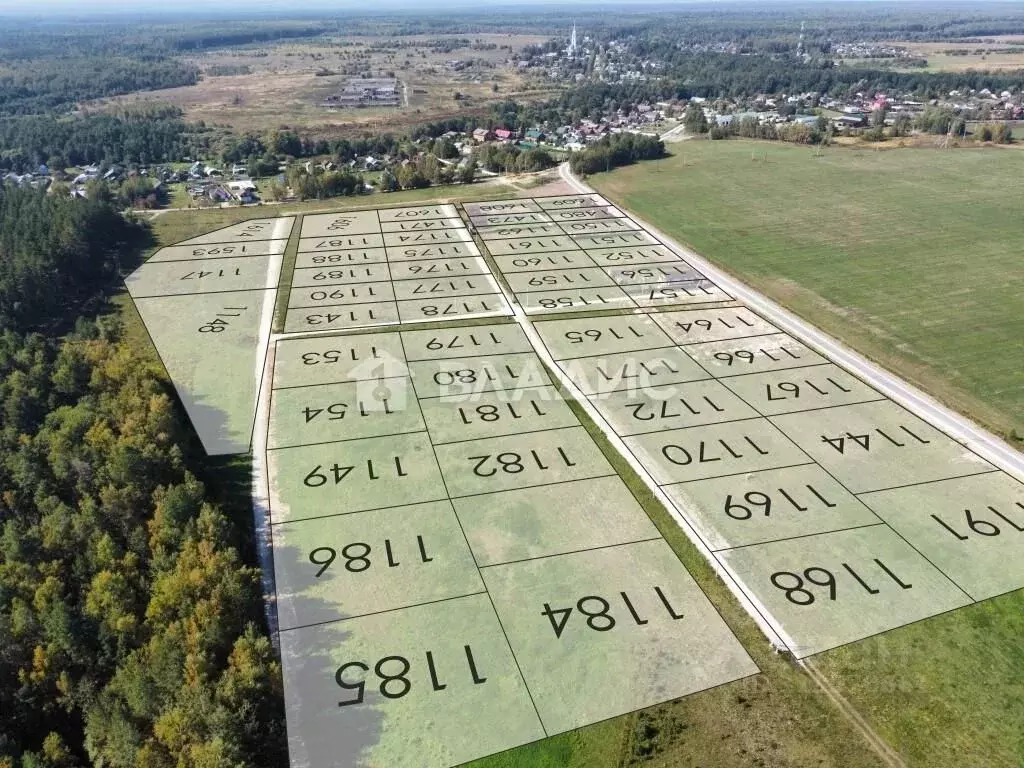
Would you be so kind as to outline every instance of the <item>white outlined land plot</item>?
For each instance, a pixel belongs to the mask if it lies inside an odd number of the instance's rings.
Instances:
[[[283,254],[287,244],[287,239],[275,239],[248,242],[204,244],[171,246],[161,249],[148,259],[146,263],[173,261],[187,261],[201,259],[224,258],[234,258],[252,256],[262,256]]]
[[[265,317],[273,310],[277,290],[254,290],[225,293],[158,297],[134,299],[135,304],[173,384],[208,455],[246,453],[250,446],[258,392],[269,333],[269,322],[266,327],[267,335],[261,332]]]
[[[595,194],[584,194],[582,195],[573,195],[546,197],[537,199],[537,203],[540,208],[546,211],[555,211],[597,207],[609,204],[607,201],[599,195]]]
[[[207,453],[214,455],[249,451],[259,387],[262,377],[283,253],[294,219],[289,217],[247,221],[162,249],[124,281],[163,363]]]
[[[307,269],[326,270],[348,268],[387,263],[387,252],[382,246],[377,248],[335,249],[307,252],[300,251],[297,255],[295,266],[296,270]]]
[[[275,256],[247,256],[238,258],[215,258],[185,261],[146,262],[124,280],[130,295],[134,298],[175,295],[224,292],[257,289],[266,287],[268,270]]]
[[[519,324],[283,339],[276,346],[268,448],[274,558],[292,765],[448,766],[757,673],[757,669],[556,389]]]
[[[704,304],[733,301],[731,297],[619,210],[597,195],[577,195],[464,205],[476,231],[508,281],[520,305],[528,315],[607,309],[631,309],[673,305]]]
[[[669,500],[796,656],[804,657],[1024,586],[1024,518],[1024,486],[845,370],[742,306],[535,322],[535,327],[553,359],[587,398]]]
[[[662,538],[615,547],[480,569],[508,632],[509,639],[546,727],[551,732],[561,732],[650,705],[653,701],[676,698],[715,686],[751,665],[748,657]],[[595,663],[615,674],[596,674]],[[707,651],[715,646],[721,650],[711,656]]]
[[[754,585],[762,604],[791,639],[793,654],[803,657],[969,604],[970,598],[889,527],[883,524],[728,550],[720,555],[744,583]],[[770,588],[757,588],[766,581]]]
[[[310,215],[303,219],[285,326],[286,333],[310,331],[343,330],[377,326],[512,314],[499,288],[453,205],[428,206]]]
[[[267,240],[287,239],[294,223],[294,217],[284,217],[265,219],[252,219],[222,228],[181,242],[177,246],[186,246],[210,244],[241,244]]]
[[[514,199],[496,202],[473,202],[462,204],[469,217],[481,217],[536,212],[540,212],[541,208],[533,201],[529,199]]]
[[[1017,589],[1024,583],[1024,559],[1020,555],[1024,542],[1024,485],[1000,471],[863,495],[862,500],[900,534],[914,543],[921,553],[947,573],[972,597],[979,600]]]

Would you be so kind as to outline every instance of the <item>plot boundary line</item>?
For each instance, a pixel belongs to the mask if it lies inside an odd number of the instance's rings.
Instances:
[[[823,352],[819,345],[813,342],[802,333],[797,333],[787,329],[779,328],[778,333],[784,333],[823,357],[827,361],[832,363],[859,381],[866,386],[882,395],[882,399],[891,401],[914,418],[942,434],[950,440],[966,448],[984,462],[995,469],[999,469],[999,467],[994,465],[983,456],[979,455],[972,449],[961,441],[957,440],[938,425],[933,423],[927,419],[914,413],[904,404],[890,394],[883,391],[877,387],[864,381],[862,376],[855,369],[844,362],[841,362],[830,354]],[[958,590],[971,601],[966,605],[970,605],[977,602],[966,590],[955,581],[948,576],[943,570],[939,568],[916,547],[912,544],[889,524],[885,520],[881,521],[901,540],[919,556],[924,560]],[[853,493],[846,485],[841,482],[825,467],[815,460],[812,459],[812,464],[816,464],[823,471],[855,498],[869,511],[877,517],[879,517],[877,513],[861,500],[859,499],[858,494]],[[741,301],[741,306],[753,314],[771,325],[778,327],[778,324],[770,322],[759,309],[755,309],[753,304],[744,297]],[[738,586],[746,593],[746,589],[743,585],[743,580],[736,577],[734,578]],[[957,479],[965,475],[959,475],[952,478],[945,478],[926,482],[941,482],[945,480]],[[888,629],[876,634],[883,634],[894,629],[898,629],[901,626],[907,626],[903,624]],[[786,643],[785,647],[792,651],[796,646]],[[692,344],[677,344],[681,349],[685,346],[692,346]],[[766,615],[762,615],[765,620],[769,620],[770,612]],[[791,438],[783,432],[783,435],[791,442],[793,442]],[[716,560],[719,560],[718,556],[709,548]],[[761,413],[761,410],[751,405],[757,413]],[[840,647],[850,643],[843,643],[833,647]],[[677,311],[687,311],[688,308],[684,307]],[[666,312],[675,311],[666,308],[662,310]],[[769,416],[763,416],[767,419],[774,425]],[[749,597],[757,603],[752,593]],[[852,642],[858,642],[863,639],[868,638],[860,638]],[[740,338],[754,338],[750,336],[739,337]],[[723,563],[726,568],[731,571],[728,565]],[[701,363],[694,358],[694,361],[699,365]],[[767,334],[759,334],[753,337],[763,335],[769,335]],[[794,443],[795,446],[802,451],[799,446]],[[973,474],[987,474],[986,472]],[[825,532],[818,535],[827,535]],[[653,314],[648,311],[648,315]],[[1007,473],[1012,477],[1012,473]],[[957,610],[960,608],[954,608],[953,610]],[[962,608],[967,606],[958,606]],[[781,416],[785,414],[777,414]],[[967,476],[975,476],[972,474]],[[666,244],[666,247],[671,247]],[[788,636],[781,635],[788,638]],[[833,650],[831,648],[826,650]],[[645,228],[650,229],[650,227]]]
[[[882,396],[866,400],[857,400],[857,401],[826,406],[818,406],[811,408],[780,412],[771,416],[786,416],[800,414],[811,413],[856,405],[867,404],[879,402],[886,402],[888,399]],[[738,397],[740,395],[734,392]],[[784,371],[788,369],[780,369]],[[763,417],[769,418],[767,415]]]
[[[905,488],[944,482],[995,473],[1001,473],[1006,475],[1019,484],[1021,482],[998,467],[993,468],[966,475],[958,475],[951,477],[910,483],[873,490],[859,492],[855,495],[860,496],[886,492]]]
[[[170,245],[159,247],[148,257],[138,265],[137,269],[150,264],[174,264],[195,261],[211,261],[235,259],[242,259],[280,255],[271,253],[255,254],[242,253],[237,255],[233,254],[210,256],[195,256],[186,258],[168,259],[154,261],[154,257],[161,252],[170,248],[182,247],[186,248],[194,246],[182,245]],[[246,246],[249,242],[269,242],[284,241],[286,250],[289,238],[272,238],[268,240],[248,241],[240,243],[227,243],[193,244],[196,248],[211,245],[231,246],[238,245]]]
[[[340,618],[324,620],[311,623],[279,628],[279,632],[288,632],[315,627],[341,623],[351,620],[381,615],[398,611],[478,596],[482,594],[486,594],[486,590],[457,595],[406,605],[400,605],[390,608],[358,614],[344,616]]]
[[[877,518],[876,522],[862,524],[824,531],[820,531],[781,538],[723,547],[711,550],[717,553],[729,552],[769,544],[773,544],[814,537],[878,527],[887,524],[874,511],[869,508],[867,509]]]
[[[751,376],[761,375],[769,373],[777,373],[793,371],[797,371],[829,365],[836,365],[830,361],[827,360],[820,363],[813,363],[791,368],[775,368],[762,371],[738,374],[731,374],[724,376],[719,376],[715,377],[718,381],[727,380],[731,380]],[[879,393],[884,400],[884,396]],[[841,368],[839,370],[846,370]]]
[[[273,387],[274,390],[285,390],[307,388],[326,386],[333,386],[341,384],[349,384],[354,385],[362,382],[375,381],[385,381],[409,378],[408,374],[405,375],[376,377],[371,379],[346,379],[338,381],[319,382],[308,384],[301,384]]]
[[[311,517],[291,518],[272,523],[276,526],[300,522],[304,522],[378,511],[389,510],[413,505],[426,504],[430,504],[451,501],[451,498],[438,498],[436,499],[427,499],[410,503],[394,504],[357,509],[340,512],[335,512]]]
[[[282,239],[273,237],[265,238],[252,238],[239,241],[235,240],[200,243],[189,243],[190,240],[221,232],[228,229],[253,221],[273,221],[290,219],[289,232],[288,237],[283,239],[289,240],[298,214],[289,214],[291,215],[267,217],[255,217],[243,220],[217,228],[208,232],[202,233],[168,245],[163,247],[172,247],[182,245],[217,245],[236,244],[240,242],[256,242],[265,240]]]
[[[211,291],[195,291],[180,293],[148,295],[135,295],[131,293],[131,289],[126,285],[127,293],[133,299],[173,298],[187,296],[214,295],[229,293],[250,292],[268,290],[278,290],[276,285],[270,288],[265,287],[247,288],[230,289]],[[280,281],[280,275],[278,275],[278,285]]]
[[[359,440],[370,440],[385,437],[396,437],[422,433],[426,431],[425,429],[417,429],[400,432],[367,435],[356,437],[348,437],[297,445],[274,446],[272,447],[268,446],[267,451],[276,451],[335,444],[340,443],[353,442]]]
[[[744,471],[704,478],[697,478],[686,480],[676,481],[664,484],[662,487],[669,487],[708,480],[720,479],[750,474],[750,471]],[[759,470],[754,470],[755,472],[770,471],[789,469],[807,466],[816,466],[816,462],[810,460],[808,461],[799,463],[767,468]]]
[[[480,437],[468,438],[457,440],[437,442],[434,446],[453,445],[491,439],[517,436],[539,434],[547,432],[561,431],[575,429],[583,425],[578,424],[559,427],[544,428],[535,430],[520,431],[504,434],[487,435]]]
[[[449,500],[449,504],[462,533],[464,542],[471,556],[477,571],[477,576],[484,589],[496,620],[501,630],[507,646],[528,696],[542,730],[546,737],[548,733],[540,714],[532,692],[529,687],[498,611],[483,576],[475,554],[470,543],[448,487],[433,441],[428,429],[428,442],[431,446],[432,455],[446,495]],[[413,395],[420,413],[421,420],[426,424],[419,402],[418,394],[415,385],[409,377],[413,390]],[[403,356],[407,358],[404,345],[404,341],[399,333],[399,338],[402,344]]]

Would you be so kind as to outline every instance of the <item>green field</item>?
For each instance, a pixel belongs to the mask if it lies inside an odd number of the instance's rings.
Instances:
[[[812,148],[773,144],[690,141],[676,146],[670,159],[628,167],[592,180],[600,191],[792,310],[959,410],[1004,435],[1024,433],[1024,318],[1020,311],[1024,285],[1024,261],[1021,251],[1024,223],[1015,189],[1024,171],[1024,153],[1009,149],[903,150],[873,151],[835,148],[817,156]]]
[[[769,296],[964,413],[1015,441],[1024,429],[1024,319],[1020,314],[1024,267],[1019,246],[1024,228],[1014,190],[1024,170],[1024,154],[1011,150],[828,150],[820,157],[810,148],[736,141],[732,142],[688,142],[674,148],[674,157],[594,177],[593,184],[610,199],[641,216]],[[1024,681],[1024,592],[1018,592],[892,631],[816,657],[812,664],[909,766],[1020,766],[1024,760],[1024,700],[1020,695]]]

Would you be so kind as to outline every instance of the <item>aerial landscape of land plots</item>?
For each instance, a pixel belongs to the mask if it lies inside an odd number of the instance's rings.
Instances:
[[[256,400],[262,376],[283,257],[294,217],[253,219],[205,234],[160,250],[126,279],[127,288],[207,453],[212,455],[247,452],[251,441]]]
[[[579,194],[444,205],[305,215],[292,241],[297,252],[283,334],[270,335],[266,301],[250,315],[239,294],[274,292],[291,219],[249,221],[162,250],[128,280],[130,289],[202,437],[215,446],[206,409],[223,410],[224,391],[233,391],[238,436],[260,406],[253,460],[266,474],[275,603],[292,765],[450,766],[758,674],[758,668],[613,466],[623,456],[710,562],[775,647],[801,659],[1024,587],[1024,484],[797,336],[737,301],[672,248],[598,194]],[[159,328],[175,311],[204,322],[173,333]],[[216,304],[173,305],[159,314],[149,302],[212,299]],[[581,407],[610,443],[601,447],[578,413]],[[202,274],[204,291],[178,287]]]
[[[557,312],[729,301],[731,297],[688,265],[680,257],[598,195],[563,196],[466,204],[464,209],[524,311],[531,315]]]
[[[273,546],[290,744],[295,765],[452,765],[754,674],[758,670],[547,377],[521,326],[509,323],[459,328],[279,340],[277,344],[268,450]],[[350,753],[338,762],[340,746]]]
[[[399,323],[425,322],[512,314],[509,307],[457,211],[453,205],[428,205],[420,207],[306,216],[303,221],[285,328],[286,332],[337,330]]]

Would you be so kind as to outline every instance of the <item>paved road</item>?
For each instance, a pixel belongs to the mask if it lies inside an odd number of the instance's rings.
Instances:
[[[736,298],[764,316],[781,329],[816,347],[826,355],[858,375],[870,384],[994,464],[1016,476],[1024,482],[1024,456],[1000,438],[938,402],[892,373],[869,361],[853,350],[716,267],[698,254],[682,245],[633,213],[627,211],[631,217],[652,234],[683,254],[690,263]],[[565,162],[558,170],[565,182],[581,193],[596,192],[572,173]]]

